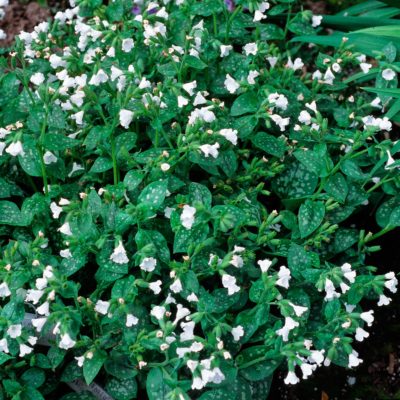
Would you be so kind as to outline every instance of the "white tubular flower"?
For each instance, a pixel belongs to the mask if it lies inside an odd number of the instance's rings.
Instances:
[[[126,323],[124,324],[128,327],[131,327],[138,324],[139,320],[139,319],[132,314],[127,314],[126,319]]]
[[[372,324],[374,320],[374,310],[369,310],[371,311],[364,312],[360,314],[360,318],[366,322],[369,327],[373,325]]]
[[[289,370],[288,374],[284,380],[284,382],[286,385],[291,384],[296,384],[300,382],[300,380],[295,373],[296,372],[290,371]]]
[[[194,334],[195,323],[193,321],[189,321],[187,322],[182,322],[180,325],[183,331],[180,335],[180,341],[184,342],[185,341],[194,340],[195,337]]]
[[[302,69],[304,65],[301,58],[296,58],[293,63],[291,57],[289,57],[287,62],[286,67],[295,71]]]
[[[28,302],[32,302],[33,304],[37,304],[42,296],[43,296],[44,292],[43,290],[28,289],[26,294],[25,301]]]
[[[274,92],[276,93],[273,93],[269,94],[268,99],[269,103],[270,103],[274,106],[284,111],[286,110],[288,105],[288,101],[287,97],[281,94]]]
[[[336,292],[335,287],[333,283],[330,279],[327,278],[325,281],[325,293],[326,291],[325,301],[329,301],[334,299],[340,297],[340,293]]]
[[[7,147],[5,151],[12,156],[15,157],[19,155],[23,155],[25,154],[23,148],[21,141],[16,141],[18,142],[13,142]]]
[[[149,289],[153,291],[156,295],[160,293],[161,292],[161,288],[162,282],[161,280],[157,280],[157,281],[149,283]]]
[[[358,351],[357,353],[354,349],[350,355],[349,354],[348,361],[348,367],[350,368],[354,367],[358,367],[363,361],[362,359],[358,358]]]
[[[59,343],[59,348],[67,350],[74,347],[76,343],[76,341],[72,339],[68,333],[64,333],[66,334],[61,335],[61,339]]]
[[[372,67],[372,64],[367,63],[363,62],[361,64],[360,62],[360,67],[363,73],[366,74],[367,74]]]
[[[243,48],[244,52],[246,56],[252,55],[256,55],[258,51],[258,47],[256,43],[247,43]]]
[[[178,107],[181,108],[185,106],[189,103],[188,99],[184,97],[179,95],[177,98],[178,103]]]
[[[341,269],[345,278],[351,283],[353,283],[355,282],[356,272],[351,269],[351,265],[348,263],[346,263],[341,266]]]
[[[20,348],[19,357],[24,357],[26,355],[30,354],[33,350],[33,348],[25,344],[20,344]]]
[[[306,125],[310,125],[311,123],[311,115],[307,112],[309,111],[304,110],[302,111],[301,111],[299,116],[298,119],[299,122]]]
[[[195,81],[191,81],[193,82],[186,83],[182,85],[182,88],[191,96],[195,95],[194,94],[194,91],[197,87],[197,82]]]
[[[286,126],[288,126],[290,122],[290,118],[289,117],[285,118],[283,118],[279,115],[277,114],[273,114],[269,117],[276,123],[274,124],[278,125],[282,133],[283,132],[286,130]]]
[[[110,306],[110,302],[106,301],[98,300],[96,303],[94,310],[100,314],[105,315],[106,315]]]
[[[237,145],[238,135],[238,131],[233,129],[221,129],[219,132],[220,136],[221,135],[230,142],[234,145]]]
[[[278,279],[276,283],[276,285],[283,287],[287,289],[289,288],[289,282],[291,278],[291,274],[290,270],[286,267],[285,266],[281,266],[279,271],[278,274]]]
[[[43,327],[47,321],[47,317],[41,317],[43,318],[39,318],[33,319],[31,321],[32,325],[36,330],[39,334],[40,333]]]
[[[182,284],[179,278],[178,278],[171,284],[170,289],[173,293],[180,293],[183,289]]]
[[[7,330],[7,334],[12,338],[14,339],[21,336],[22,332],[22,325],[20,324],[14,324],[16,325],[11,325]]]
[[[121,240],[119,243],[117,247],[114,250],[110,257],[110,260],[118,264],[125,264],[129,262],[129,258],[127,256],[126,251]]]
[[[293,309],[297,317],[301,317],[308,309],[308,307],[299,306],[294,304],[290,302],[289,303],[290,305]]]
[[[323,18],[324,17],[317,15],[313,15],[312,18],[312,27],[317,27],[322,24],[321,23]]]
[[[7,283],[5,282],[4,282],[0,284],[0,297],[7,297],[11,295],[11,291],[10,291]]]
[[[268,259],[264,259],[266,260],[261,260],[257,261],[257,265],[258,264],[260,268],[263,273],[266,273],[272,264],[272,261]]]
[[[128,110],[126,109],[122,109],[121,111],[120,109],[119,117],[120,125],[126,129],[128,129],[133,119],[134,114],[133,111]]]
[[[177,304],[177,311],[175,320],[173,321],[173,325],[175,325],[182,319],[190,315],[190,311],[189,309],[182,306],[182,304]]]
[[[362,342],[364,339],[369,337],[369,333],[363,329],[359,327],[356,329],[355,338],[356,340]]]
[[[398,281],[396,277],[394,272],[390,272],[385,274],[386,281],[385,284],[384,284],[387,289],[393,293],[396,293],[397,291],[397,287]]]
[[[396,77],[396,73],[391,69],[389,68],[382,70],[382,76],[386,81],[390,81],[394,79]]]
[[[379,306],[384,306],[389,305],[392,300],[392,299],[384,295],[380,295],[379,298],[379,300],[377,304]]]
[[[58,219],[60,215],[63,210],[63,208],[58,206],[55,202],[51,202],[50,206],[51,212],[52,210],[52,215],[54,219]]]
[[[221,45],[220,48],[220,58],[227,57],[233,48],[233,46],[231,45]]]
[[[154,271],[155,268],[157,264],[157,260],[155,258],[151,257],[145,257],[141,262],[139,266],[143,271],[150,272]]]
[[[312,354],[308,357],[309,361],[313,362],[318,365],[316,366],[321,366],[324,361],[324,356],[325,350],[312,350],[311,353]]]
[[[207,157],[211,156],[215,159],[218,157],[219,153],[218,148],[219,150],[220,145],[217,141],[216,143],[212,145],[208,144],[204,144],[198,147],[203,152],[205,157],[207,158]]]
[[[249,73],[247,77],[247,80],[250,85],[255,85],[256,83],[255,79],[259,76],[260,76],[260,72],[253,70],[251,71],[249,71]]]
[[[127,53],[131,51],[134,47],[134,43],[133,39],[129,38],[127,38],[122,40],[122,45],[121,47],[123,52]]]
[[[43,156],[43,160],[46,165],[49,165],[53,163],[56,163],[58,159],[57,158],[52,152],[48,151],[47,150]]]
[[[243,338],[244,334],[244,330],[242,326],[241,325],[237,325],[239,326],[232,328],[231,333],[234,339],[234,341],[239,341],[242,336]]]
[[[233,94],[240,88],[240,84],[232,77],[228,74],[227,73],[224,83],[225,88],[226,88],[229,93]]]
[[[188,205],[184,205],[183,208],[182,213],[180,217],[180,220],[182,224],[186,229],[190,230],[195,222],[195,218],[196,210],[195,208]]]
[[[4,339],[0,339],[0,352],[7,353],[9,353],[8,343],[6,338],[2,338]]]
[[[72,236],[72,232],[70,226],[71,225],[67,222],[65,222],[59,229],[58,227],[58,231],[63,234],[67,236]]]
[[[312,375],[313,371],[318,367],[314,364],[314,365],[303,362],[300,366],[301,370],[303,375],[302,376],[303,379],[307,379],[308,377]]]
[[[43,74],[44,73],[38,72],[34,74],[33,74],[30,79],[30,82],[37,86],[38,86],[44,82],[45,78]]]
[[[166,308],[163,306],[154,306],[151,311],[150,314],[156,318],[158,320],[162,320],[166,312]]]
[[[284,326],[280,329],[276,331],[276,333],[278,336],[282,336],[282,340],[286,342],[288,340],[291,329],[292,330],[299,326],[299,323],[292,318],[290,317],[285,317],[285,322]]]
[[[240,287],[237,285],[236,284],[236,279],[235,277],[228,274],[223,274],[222,279],[222,284],[228,291],[228,295],[232,295],[235,293],[240,291]]]

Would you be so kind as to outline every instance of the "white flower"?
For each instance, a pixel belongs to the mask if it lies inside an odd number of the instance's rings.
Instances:
[[[359,327],[356,329],[355,338],[356,340],[362,342],[364,339],[369,337],[369,333],[363,329]]]
[[[166,308],[163,306],[154,306],[151,311],[150,314],[156,318],[158,320],[164,319],[163,318],[166,312]]]
[[[240,291],[240,288],[237,284],[236,286],[236,279],[235,277],[228,274],[223,274],[222,279],[222,284],[228,291],[228,295],[232,295],[237,292]]]
[[[322,16],[314,15],[312,17],[312,27],[318,27],[321,23],[323,18]]]
[[[386,281],[385,284],[384,284],[387,289],[393,293],[396,293],[397,291],[397,287],[398,281],[393,271],[385,274]]]
[[[131,51],[134,47],[134,43],[133,39],[129,38],[127,38],[122,40],[122,51],[127,53]]]
[[[351,269],[351,265],[348,263],[346,263],[341,266],[342,273],[343,271],[344,276],[350,283],[354,283],[355,282],[356,272]]]
[[[325,281],[325,289],[326,295],[324,299],[327,301],[329,301],[335,298],[340,297],[340,294],[336,292],[335,287],[332,281],[328,278]]]
[[[155,258],[151,257],[145,257],[141,262],[139,266],[141,269],[147,272],[151,272],[154,271],[155,267],[156,267],[157,261]]]
[[[299,323],[292,318],[290,317],[285,317],[285,322],[284,326],[280,329],[276,331],[276,332],[278,336],[282,336],[282,340],[284,341],[288,341],[290,331],[294,329],[299,326]]]
[[[253,22],[258,22],[262,20],[267,18],[267,16],[259,10],[255,10],[253,20]]]
[[[231,45],[220,45],[220,57],[224,57],[228,56],[230,52],[233,48],[233,46]]]
[[[367,74],[372,67],[372,64],[367,63],[363,62],[361,64],[360,62],[360,67],[363,73],[366,74]]]
[[[298,119],[299,122],[304,124],[306,125],[310,125],[311,123],[311,116],[306,110],[302,110],[304,111],[301,111],[299,116]]]
[[[289,282],[291,278],[291,274],[290,270],[286,267],[285,266],[281,266],[279,271],[278,274],[278,279],[276,283],[276,285],[283,287],[287,289],[289,288]]]
[[[284,383],[288,385],[289,384],[296,384],[301,381],[300,380],[295,373],[296,372],[290,371],[289,370],[288,374],[284,380]]]
[[[256,55],[258,51],[258,47],[256,43],[248,43],[243,47],[244,53],[245,51],[246,56],[252,55]]]
[[[183,226],[187,229],[191,229],[195,221],[196,208],[190,206],[185,204],[183,207],[182,213],[180,217],[180,220]]]
[[[12,156],[24,155],[24,152],[23,147],[21,141],[16,141],[18,142],[13,142],[7,147],[5,151]]]
[[[360,318],[364,320],[367,324],[368,326],[372,326],[372,322],[374,321],[374,315],[373,317],[374,312],[373,310],[369,310],[371,311],[361,313],[360,316]]]
[[[276,107],[285,111],[287,108],[288,104],[288,100],[284,95],[276,93],[271,93],[268,97],[268,101]]]
[[[388,68],[382,71],[382,76],[386,81],[390,81],[394,79],[396,76],[396,74],[392,69]]]
[[[21,336],[22,330],[22,325],[20,324],[14,324],[16,325],[11,325],[7,330],[7,334],[12,338],[14,339],[20,336]]]
[[[58,219],[59,217],[59,216],[63,210],[63,208],[58,206],[55,202],[51,202],[50,206],[51,212],[52,210],[52,215],[54,219]]]
[[[162,163],[160,167],[163,172],[167,172],[170,168],[171,167],[170,164],[166,163]]]
[[[79,357],[74,357],[77,361],[77,363],[78,367],[82,367],[84,363],[85,359],[85,356],[77,356]]]
[[[237,145],[238,135],[237,137],[238,132],[237,130],[231,129],[221,129],[219,132],[219,134],[229,141],[234,145]]]
[[[242,268],[244,264],[243,258],[240,255],[234,254],[231,259],[230,264],[237,268]]]
[[[194,88],[195,90],[197,86],[197,82],[195,81],[191,81],[193,82],[186,83],[182,85],[182,88],[191,96],[195,95],[194,94]]]
[[[64,258],[72,258],[72,254],[70,250],[71,249],[62,249],[64,250],[60,250],[60,256]]]
[[[358,354],[359,355],[354,349],[350,355],[349,354],[348,361],[348,367],[350,368],[359,366],[363,361],[363,360],[358,358]]]
[[[183,289],[182,284],[179,278],[178,278],[171,284],[170,289],[173,293],[180,293],[182,290]]]
[[[161,292],[161,288],[162,282],[161,280],[156,280],[158,281],[149,283],[149,289],[153,291],[155,295],[156,294],[159,294]]]
[[[39,318],[33,319],[31,320],[32,326],[35,327],[37,332],[41,332],[41,331],[47,320],[47,317],[41,317],[43,318]]]
[[[237,83],[235,79],[228,74],[226,74],[226,78],[224,82],[224,85],[226,89],[227,89],[229,93],[233,94],[240,88],[240,84]]]
[[[300,367],[303,375],[302,377],[303,379],[307,379],[308,377],[312,375],[313,371],[315,370],[317,366],[315,365],[308,364],[304,362],[300,365]]]
[[[188,99],[186,99],[186,98],[182,96],[178,96],[177,98],[178,102],[178,107],[181,108],[187,105],[188,103]]]
[[[297,317],[301,317],[308,309],[308,307],[305,307],[293,304],[294,303],[289,302],[290,305],[293,309]]]
[[[106,301],[98,300],[95,306],[94,310],[100,314],[105,315],[106,315],[110,306],[110,302]]]
[[[121,240],[119,243],[117,247],[114,250],[110,257],[110,260],[118,264],[125,264],[129,262],[129,258],[127,256],[126,251]]]
[[[283,118],[279,115],[277,114],[273,114],[269,116],[279,127],[282,132],[285,131],[287,124],[288,126],[290,122],[290,118],[289,117],[285,118]]]
[[[89,82],[89,84],[96,86],[98,86],[102,83],[104,83],[108,81],[108,75],[103,71],[105,70],[100,69],[97,73],[92,76]]]
[[[40,315],[48,316],[50,312],[49,311],[49,303],[50,302],[46,301],[41,306],[36,309],[37,313]]]
[[[325,350],[312,350],[311,353],[312,354],[308,357],[310,361],[314,362],[315,363],[319,366],[321,366],[324,360],[324,356]]]
[[[66,334],[61,335],[61,339],[59,343],[59,348],[67,350],[74,347],[76,343],[76,341],[72,339],[68,333],[64,333]]]
[[[76,124],[80,126],[81,125],[83,125],[83,121],[84,111],[80,111],[76,113],[71,115],[71,119],[75,120]]]
[[[116,66],[111,66],[111,81],[115,81],[118,78],[123,74],[123,71],[118,68],[114,67]]]
[[[379,306],[389,305],[392,299],[384,295],[380,295],[379,300],[377,304]]]
[[[182,319],[189,315],[190,315],[190,310],[187,308],[182,306],[182,304],[177,304],[177,311],[175,320],[173,321],[173,325],[175,325]]]
[[[58,162],[57,161],[57,158],[52,152],[48,151],[47,150],[43,156],[44,163],[47,165]]]
[[[296,58],[293,63],[291,57],[289,57],[287,62],[286,67],[295,71],[303,68],[304,64],[301,58]]]
[[[33,304],[37,304],[42,296],[43,296],[44,292],[43,290],[28,289],[26,294],[25,301],[28,302],[32,302]]]
[[[5,282],[4,282],[0,284],[0,297],[7,297],[11,295],[11,291],[10,291],[7,283]]]
[[[55,54],[53,54],[49,57],[49,61],[52,68],[55,69],[59,67],[65,67],[67,64],[61,57]]]
[[[215,114],[210,109],[214,107],[212,106],[206,106],[208,107],[203,107],[199,109],[196,109],[190,114],[189,119],[189,125],[193,125],[196,121],[198,119],[202,120],[208,123],[212,122],[216,119]]]
[[[203,152],[205,157],[209,157],[210,155],[214,158],[216,159],[217,158],[219,153],[218,150],[220,146],[220,145],[217,141],[214,145],[206,144],[199,146],[199,149]]]
[[[268,259],[264,259],[266,260],[261,260],[257,261],[257,265],[258,264],[260,268],[263,273],[266,273],[272,264],[272,261]]]
[[[193,100],[193,105],[195,106],[203,104],[206,104],[207,102],[206,98],[203,95],[200,91],[196,94],[194,101]],[[206,96],[206,94],[208,92],[204,92]]]
[[[121,111],[120,109],[119,117],[120,125],[126,129],[128,129],[130,124],[132,121],[134,115],[133,111],[128,110],[126,109],[122,109]]]
[[[37,86],[43,83],[45,79],[44,75],[40,72],[38,72],[34,74],[30,77],[30,82]]]
[[[126,319],[126,323],[124,324],[128,327],[131,327],[138,324],[139,320],[139,319],[132,314],[127,314]]]
[[[278,59],[278,57],[269,56],[268,58],[267,56],[267,61],[268,61],[272,69],[273,68],[274,68],[277,63]]]
[[[198,302],[199,300],[197,296],[193,291],[186,299],[187,301],[192,302]]]
[[[334,79],[335,79],[335,75],[334,75],[329,67],[325,73],[324,76],[324,83],[329,85],[333,85]]]
[[[258,71],[254,70],[250,71],[247,77],[247,80],[249,84],[254,85],[256,84],[255,78],[256,78],[261,74]]]
[[[33,350],[33,348],[24,344],[20,344],[20,348],[19,357],[24,357],[26,355],[30,354]]]
[[[8,344],[8,343],[6,338],[2,338],[4,339],[0,339],[0,352],[7,353],[9,353]]]
[[[232,328],[231,333],[234,339],[234,341],[239,341],[242,336],[244,336],[244,330],[242,326],[241,325],[237,325],[239,326]]]

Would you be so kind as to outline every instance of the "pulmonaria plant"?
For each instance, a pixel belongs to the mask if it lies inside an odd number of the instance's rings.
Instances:
[[[144,389],[149,399],[266,399],[275,369],[287,370],[286,384],[294,384],[311,376],[316,369],[333,363],[350,369],[362,363],[363,346],[379,307],[389,304],[398,287],[395,272],[384,273],[369,264],[369,255],[380,249],[375,240],[400,225],[400,164],[394,124],[385,113],[395,100],[385,91],[378,97],[360,89],[359,82],[375,81],[378,88],[397,88],[396,45],[389,43],[371,60],[344,41],[336,50],[291,42],[293,34],[318,31],[324,19],[285,1],[162,0],[150,1],[116,0],[104,6],[99,0],[84,0],[57,14],[53,22],[39,24],[32,33],[21,32],[13,51],[3,60],[0,82],[0,252],[0,354],[2,395],[15,399],[40,399],[58,392],[58,383],[84,379],[88,384],[95,380],[116,400],[145,398]]]

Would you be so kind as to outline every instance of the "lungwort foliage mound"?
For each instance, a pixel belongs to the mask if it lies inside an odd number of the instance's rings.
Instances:
[[[284,369],[288,385],[309,377],[317,368],[334,364],[353,369],[363,362],[364,344],[379,308],[390,303],[397,284],[395,273],[381,272],[398,266],[369,265],[369,254],[380,250],[377,239],[400,225],[400,142],[396,141],[396,121],[399,112],[397,42],[388,40],[367,54],[358,49],[373,33],[334,34],[334,41],[324,47],[323,19],[287,0],[267,1],[177,0],[143,1],[115,0],[107,5],[98,0],[84,0],[57,14],[52,22],[39,24],[32,33],[21,32],[11,53],[1,61],[0,96],[0,355],[1,399],[77,399],[67,385],[97,382],[112,399],[266,399],[275,369]],[[396,37],[397,26],[375,30]],[[78,398],[94,398],[89,390]]]

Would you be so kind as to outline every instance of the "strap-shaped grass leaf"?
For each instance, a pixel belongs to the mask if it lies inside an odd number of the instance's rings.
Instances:
[[[92,382],[99,372],[104,362],[107,357],[107,355],[104,351],[96,349],[93,353],[93,357],[91,358],[85,358],[83,366],[83,372],[84,378],[87,384],[89,384]]]
[[[258,110],[259,102],[259,98],[255,92],[246,92],[235,99],[234,103],[232,104],[231,111],[231,116],[238,116],[250,113],[254,113]]]
[[[138,198],[138,203],[146,204],[152,206],[153,208],[157,208],[162,205],[165,199],[167,188],[167,180],[160,181],[156,181],[151,183],[143,189]]]
[[[252,139],[252,143],[259,148],[268,154],[281,158],[285,154],[286,148],[285,142],[282,140],[264,132],[258,132]]]
[[[348,187],[347,182],[345,178],[342,174],[338,173],[329,178],[328,182],[325,186],[325,191],[336,200],[342,203],[344,203],[346,199],[348,192]]]
[[[325,208],[324,203],[310,200],[306,200],[306,202],[301,205],[299,211],[298,219],[301,238],[305,238],[315,231],[321,224],[325,215]]]
[[[58,151],[56,150],[62,151],[76,146],[79,145],[79,141],[71,138],[62,134],[56,133],[49,133],[45,135],[43,144],[46,149],[53,151]]]
[[[149,400],[167,400],[168,394],[172,391],[171,387],[167,384],[166,380],[166,376],[161,367],[151,368],[147,376],[146,383],[146,389]]]

